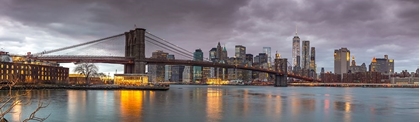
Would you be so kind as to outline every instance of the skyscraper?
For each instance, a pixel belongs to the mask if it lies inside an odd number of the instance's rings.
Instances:
[[[297,34],[297,28],[296,31],[295,35],[293,39],[292,50],[293,68],[296,69],[300,69],[300,39],[298,35]]]
[[[349,69],[350,63],[350,51],[346,48],[342,47],[344,48],[338,49],[337,48],[334,52],[334,73],[339,74],[347,73]]]
[[[200,82],[202,77],[202,67],[200,66],[193,66],[193,81],[191,82]],[[203,61],[203,53],[201,49],[196,49],[194,53],[194,59],[192,60],[197,61]]]
[[[164,82],[165,78],[165,65],[158,64],[156,65],[148,65],[149,82]],[[164,52],[161,50],[156,50],[158,51],[152,52],[152,57],[150,58],[159,59],[167,59],[167,57],[168,53]]]
[[[235,48],[235,56],[237,59],[238,57],[240,61],[243,62],[245,60],[246,56],[246,47],[245,47],[241,45],[236,45]]]
[[[272,63],[271,65],[271,47],[263,47],[263,53],[266,53],[267,55],[267,61],[268,67],[271,67]]]
[[[316,57],[315,51],[315,47],[311,47],[311,51],[310,62],[310,66],[309,66],[311,70],[315,71],[316,73],[316,68],[315,55]]]
[[[215,60],[216,62],[217,56],[217,48],[212,48],[209,52],[209,59],[214,62]]]
[[[306,70],[309,69],[310,55],[309,56],[310,52],[310,42],[307,40],[303,41],[302,42],[302,68]]]
[[[218,42],[216,49],[216,56],[217,60],[222,60],[222,50],[223,50],[220,44],[220,42]]]
[[[252,65],[253,62],[253,55],[251,54],[246,54],[246,59],[244,60],[251,62]]]
[[[172,77],[171,78],[172,72],[172,65],[165,65],[165,81],[170,81]],[[176,59],[174,58],[176,57],[172,54],[168,54],[170,55],[167,55],[167,59],[172,60]]]

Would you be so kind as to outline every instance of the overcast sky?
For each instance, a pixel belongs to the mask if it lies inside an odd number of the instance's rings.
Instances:
[[[219,42],[227,48],[229,57],[234,55],[234,45],[245,45],[248,53],[256,54],[261,52],[264,46],[272,47],[272,56],[277,51],[291,62],[292,46],[292,39],[295,33],[296,26],[301,40],[310,40],[310,47],[316,47],[316,61],[319,73],[321,66],[328,71],[333,71],[333,51],[342,47],[347,47],[356,58],[357,65],[364,63],[369,64],[373,57],[381,58],[386,54],[395,61],[395,71],[399,72],[403,70],[415,71],[419,66],[419,5],[418,0],[255,0],[251,1],[243,0],[178,0],[174,1],[160,0],[127,0],[123,1],[115,0],[86,1],[82,0],[1,0],[0,5],[0,47],[9,52],[16,54],[24,54],[28,52],[37,52],[54,49],[61,47],[119,34],[134,28],[134,25],[141,27],[152,33],[192,52],[199,47],[204,51],[204,56],[208,58],[208,51]],[[116,46],[122,48],[122,44],[103,43],[99,48],[84,47],[79,54],[102,55],[100,54],[115,55],[122,54],[123,50],[115,51]],[[101,72],[109,72],[122,71],[122,66],[106,64],[99,67]],[[116,39],[123,43],[124,36]],[[63,66],[74,67],[71,63]],[[64,55],[68,53],[63,52],[58,54]]]

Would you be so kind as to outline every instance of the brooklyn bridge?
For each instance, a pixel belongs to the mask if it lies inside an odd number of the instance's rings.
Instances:
[[[67,46],[60,48],[51,50],[47,50],[37,53],[29,53],[25,55],[27,59],[30,59],[44,61],[51,61],[59,63],[79,63],[83,62],[96,63],[100,63],[119,64],[124,65],[124,74],[146,74],[146,65],[150,64],[169,65],[201,66],[204,67],[230,68],[255,71],[266,73],[274,75],[274,86],[279,87],[287,87],[287,77],[312,82],[321,82],[320,80],[295,74],[291,72],[287,72],[288,62],[286,58],[274,59],[274,68],[265,68],[253,66],[232,64],[213,62],[207,60],[201,61],[194,61],[192,53],[185,49],[176,45],[149,32],[142,28],[137,28],[128,32],[127,32],[83,43]],[[123,45],[125,49],[119,49],[125,52],[123,56],[101,55],[84,55],[62,54],[57,55],[57,52],[61,52],[65,50],[69,50],[89,45],[99,44],[111,40],[116,44]],[[185,59],[160,59],[146,56],[148,51],[149,44],[164,49],[178,55],[187,58]],[[121,38],[124,37],[126,38],[115,42],[115,38]]]

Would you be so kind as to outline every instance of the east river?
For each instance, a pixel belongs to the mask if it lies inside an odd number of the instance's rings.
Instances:
[[[14,107],[11,113],[5,117],[10,121],[21,121],[28,116],[37,106],[37,101],[42,100],[51,101],[47,107],[40,110],[36,115],[39,117],[51,116],[45,121],[50,122],[133,122],[141,121],[150,122],[216,122],[221,121],[244,122],[360,122],[419,122],[419,88],[371,88],[295,87],[247,86],[212,86],[190,85],[171,85],[170,90],[166,91],[147,91],[125,90],[121,91],[91,90],[33,90],[29,92],[30,98],[33,102],[29,105],[19,105]],[[27,98],[20,98],[23,100]]]

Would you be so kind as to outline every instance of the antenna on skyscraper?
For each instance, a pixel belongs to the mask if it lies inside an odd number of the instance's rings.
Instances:
[[[297,37],[297,25],[296,23],[295,30],[296,30],[295,34]]]

